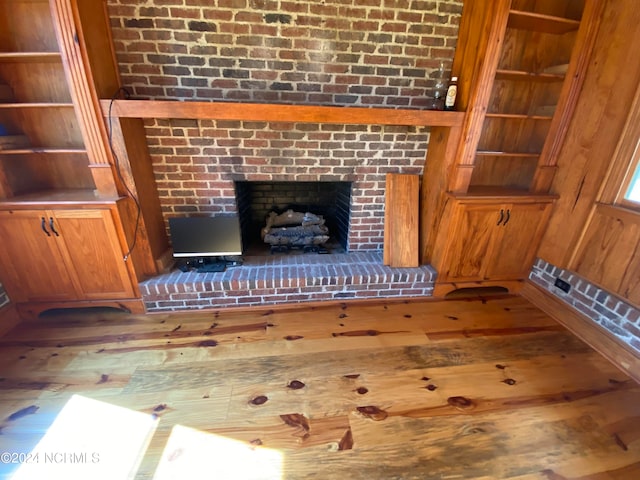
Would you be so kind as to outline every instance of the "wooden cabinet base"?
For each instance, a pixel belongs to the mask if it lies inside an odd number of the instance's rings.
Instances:
[[[464,289],[471,289],[494,288],[501,287],[506,289],[511,294],[519,293],[523,286],[524,282],[523,280],[510,280],[506,281],[487,281],[465,282],[441,283],[436,283],[434,287],[433,296],[438,298],[442,298],[457,290]]]
[[[16,304],[16,309],[21,319],[28,320],[32,320],[36,318],[45,311],[55,309],[71,309],[94,308],[114,308],[128,313],[141,314],[145,313],[144,302],[140,299],[124,299],[122,300],[86,301],[60,302],[32,303],[26,303]]]
[[[456,289],[503,286],[511,293],[518,293],[523,280],[528,277],[541,238],[549,218],[555,197],[551,196],[515,195],[505,197],[493,196],[448,194],[448,198],[439,230],[435,236],[432,256],[427,260],[438,273],[434,296],[442,297]]]

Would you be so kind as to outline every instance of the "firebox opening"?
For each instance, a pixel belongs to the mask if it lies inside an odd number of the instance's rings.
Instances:
[[[236,199],[245,255],[260,255],[271,251],[270,246],[261,239],[261,230],[265,227],[267,218],[272,211],[279,215],[289,210],[323,216],[329,232],[329,239],[325,245],[330,253],[342,253],[348,251],[348,241],[351,201],[351,182],[313,182],[299,181],[279,182],[235,181]]]

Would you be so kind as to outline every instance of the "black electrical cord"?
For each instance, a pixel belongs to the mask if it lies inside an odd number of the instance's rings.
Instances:
[[[124,255],[123,260],[126,262],[131,254],[136,245],[139,229],[141,214],[141,206],[138,199],[125,180],[120,168],[120,164],[118,156],[114,149],[113,142],[112,111],[113,104],[120,94],[124,94],[125,99],[130,99],[130,93],[125,88],[120,87],[111,98],[108,113],[108,141],[110,150],[113,157],[117,174],[122,184],[134,202],[137,210],[133,240],[126,254]]]

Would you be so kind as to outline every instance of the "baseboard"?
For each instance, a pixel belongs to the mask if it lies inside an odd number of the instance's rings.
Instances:
[[[589,318],[577,311],[560,299],[530,281],[526,281],[520,293],[526,299],[560,323],[595,350],[605,357],[625,373],[640,383],[640,357],[633,349]]]
[[[13,303],[9,303],[0,309],[0,337],[4,336],[8,332],[21,322],[21,319]]]

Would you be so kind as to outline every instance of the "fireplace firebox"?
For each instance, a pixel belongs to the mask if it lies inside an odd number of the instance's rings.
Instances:
[[[323,217],[329,232],[329,239],[325,246],[330,253],[342,253],[348,251],[348,246],[352,182],[264,181],[235,181],[236,199],[245,254],[261,254],[271,249],[261,238],[261,231],[265,226],[266,220],[271,213],[281,214],[289,210],[296,212],[309,213]]]

